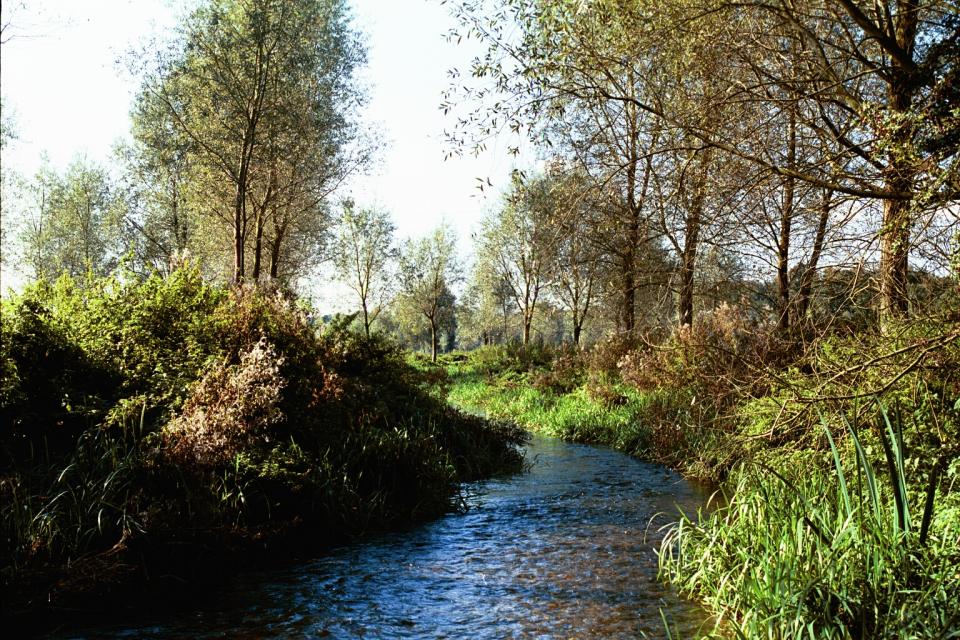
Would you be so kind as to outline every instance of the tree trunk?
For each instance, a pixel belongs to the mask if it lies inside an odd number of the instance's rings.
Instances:
[[[680,280],[680,288],[678,306],[678,315],[681,326],[692,326],[693,315],[694,278],[699,239],[701,217],[702,197],[698,196],[688,215],[686,223],[686,235],[681,259]]]
[[[247,168],[246,156],[242,160],[236,187],[236,196],[234,210],[234,284],[243,284],[245,272],[245,266],[244,262],[245,256],[246,212],[246,190]]]
[[[362,310],[365,333],[366,338],[369,339],[370,337],[370,322],[368,308],[367,304],[366,299],[362,299]]]
[[[777,270],[779,306],[778,329],[783,332],[788,331],[791,325],[790,312],[790,289],[789,256],[790,249],[792,220],[794,212],[795,178],[787,175],[784,182],[783,199],[781,206],[780,229],[779,229]],[[791,108],[789,120],[787,158],[787,167],[794,170],[796,163],[796,115],[795,110]]]
[[[624,262],[624,267],[622,277],[622,307],[621,312],[622,326],[622,330],[627,333],[633,333],[635,325],[636,286],[634,264],[634,252],[630,251]]]
[[[259,282],[261,269],[262,257],[262,253],[263,235],[265,219],[263,212],[257,214],[256,225],[256,232],[254,246],[254,262],[251,276],[254,283]]]
[[[908,312],[908,294],[907,290],[912,219],[911,214],[911,199],[891,199],[884,202],[880,273],[880,315],[882,324],[889,320],[905,316]],[[891,138],[891,147],[884,176],[885,184],[889,190],[899,193],[913,193],[914,171],[908,151],[911,145],[910,126],[909,122],[897,123]],[[905,53],[912,58],[919,24],[919,6],[915,0],[898,0],[895,20],[895,40]],[[889,106],[896,115],[908,114],[911,108],[915,89],[913,79],[914,71],[894,61],[892,77],[889,82]]]
[[[828,189],[824,193],[816,232],[809,262],[801,277],[801,282],[797,296],[796,313],[796,321],[802,321],[806,318],[809,307],[813,284],[816,278],[816,274],[825,239],[827,224],[832,205],[832,191]]]
[[[439,344],[437,328],[436,321],[432,318],[430,319],[431,329],[431,354],[432,362],[436,364]]]
[[[238,204],[234,222],[234,273],[233,280],[235,284],[242,284],[244,273],[244,237],[240,207]]]

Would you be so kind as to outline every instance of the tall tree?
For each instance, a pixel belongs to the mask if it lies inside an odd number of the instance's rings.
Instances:
[[[401,250],[399,263],[400,305],[411,310],[425,321],[429,328],[432,361],[436,362],[440,333],[453,308],[453,301],[450,286],[460,278],[460,268],[456,254],[454,234],[449,227],[442,225],[429,235],[417,240],[408,240]]]
[[[351,200],[344,204],[343,212],[337,226],[337,236],[333,254],[333,261],[339,277],[359,299],[365,335],[369,338],[371,325],[377,319],[392,290],[392,277],[391,268],[398,255],[394,239],[395,228],[387,212],[373,208],[358,208]]]
[[[268,222],[272,217],[271,275],[279,276],[281,255],[296,220],[323,214],[318,204],[353,165],[343,158],[356,133],[350,114],[361,97],[352,76],[365,55],[350,27],[346,0],[212,0],[191,13],[181,25],[179,41],[146,72],[136,113],[173,128],[178,138],[184,139],[194,165],[192,192],[206,196],[202,211],[225,224],[231,238],[233,281],[262,276]],[[146,148],[158,149],[156,141],[142,140]],[[248,265],[247,252],[254,254]]]

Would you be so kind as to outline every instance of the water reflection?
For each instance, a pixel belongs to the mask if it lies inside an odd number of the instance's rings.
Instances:
[[[661,608],[685,638],[693,634],[705,618],[695,606],[680,600],[656,580],[655,545],[665,518],[650,523],[657,512],[675,513],[678,505],[692,512],[706,497],[671,471],[607,450],[537,438],[527,448],[532,467],[529,474],[467,487],[470,509],[466,514],[452,515],[401,534],[385,535],[337,549],[320,559],[286,570],[247,574],[215,596],[216,605],[146,625],[119,629],[96,629],[85,632],[85,637],[240,638],[460,638],[549,637],[606,638],[664,635]]]

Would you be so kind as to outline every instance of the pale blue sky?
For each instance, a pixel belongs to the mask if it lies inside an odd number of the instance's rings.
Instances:
[[[371,95],[366,117],[388,146],[370,175],[356,180],[348,188],[360,203],[378,204],[393,213],[401,237],[421,235],[444,219],[458,229],[463,253],[469,249],[469,236],[483,212],[496,201],[495,189],[482,194],[476,188],[478,178],[491,178],[498,189],[517,160],[505,153],[509,141],[494,143],[483,157],[444,160],[443,130],[454,125],[440,112],[441,93],[448,85],[447,72],[453,66],[466,67],[477,48],[447,43],[443,36],[454,24],[440,0],[351,0],[357,25],[366,35],[369,63],[363,74]],[[129,50],[156,37],[162,39],[183,12],[184,2],[168,0],[34,0],[24,3],[3,1],[4,22],[10,21],[12,39],[3,45],[0,77],[5,109],[14,114],[19,139],[4,156],[5,165],[29,176],[37,169],[44,152],[54,167],[63,168],[79,153],[92,159],[107,163],[115,141],[127,135],[129,107],[137,85],[116,62]]]

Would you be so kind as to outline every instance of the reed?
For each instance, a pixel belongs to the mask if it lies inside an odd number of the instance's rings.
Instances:
[[[872,458],[862,439],[867,426],[844,418],[841,433],[848,442],[837,442],[826,419],[820,421],[834,467],[822,470],[811,455],[798,455],[777,465],[756,463],[737,472],[727,503],[708,515],[682,518],[667,534],[660,555],[662,575],[684,592],[726,616],[739,637],[751,638],[944,638],[960,636],[960,571],[957,567],[960,520],[957,513],[934,519],[940,465],[935,465],[930,478],[911,478],[904,451],[901,415],[879,406],[872,432],[883,451],[881,466]]]

